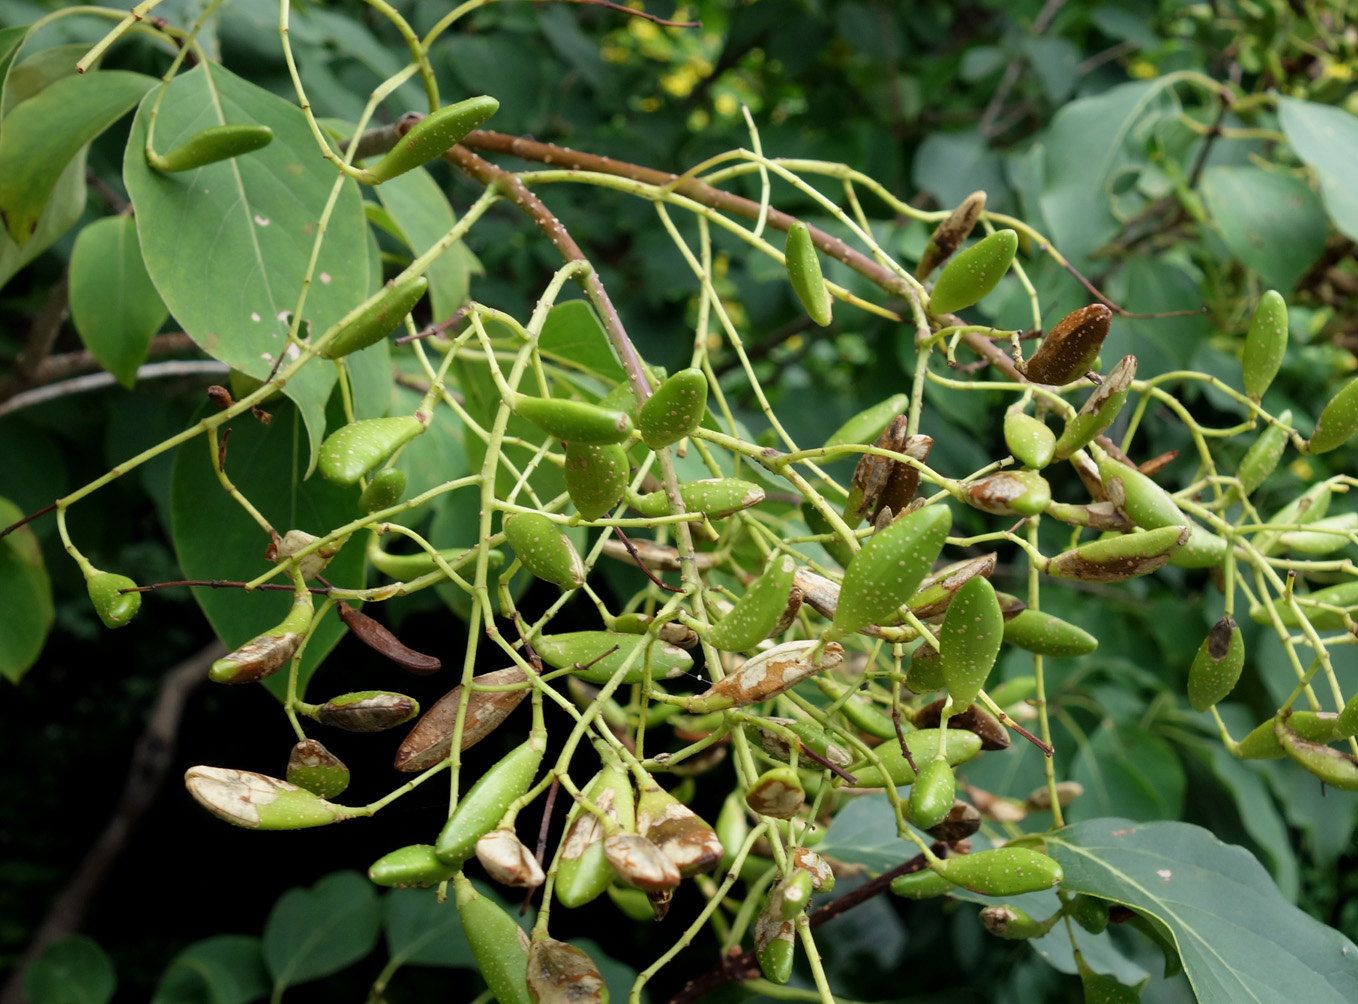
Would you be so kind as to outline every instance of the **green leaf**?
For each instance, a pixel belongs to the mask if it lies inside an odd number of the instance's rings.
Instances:
[[[548,313],[539,340],[539,349],[542,354],[560,365],[576,368],[599,377],[611,387],[626,380],[626,374],[613,351],[602,324],[590,303],[584,300],[572,300],[555,305]]]
[[[128,215],[102,218],[82,229],[76,240],[70,261],[69,292],[72,319],[87,350],[129,390],[135,383],[137,369],[144,360],[151,338],[169,315],[143,265],[134,219]]]
[[[89,44],[71,43],[39,50],[13,65],[4,80],[3,97],[0,101],[0,115],[6,115],[15,107],[59,79],[75,75],[77,61],[89,50]]]
[[[1263,279],[1267,286],[1288,292],[1323,252],[1328,225],[1320,201],[1306,184],[1297,178],[1252,166],[1222,167],[1209,168],[1202,177],[1202,193],[1211,216],[1232,254]]]
[[[29,240],[21,246],[4,229],[0,229],[0,288],[23,267],[49,248],[81,217],[86,201],[86,182],[85,175],[86,151],[82,148],[59,175]]]
[[[24,993],[29,1004],[105,1004],[113,995],[116,985],[116,974],[108,956],[93,939],[83,935],[72,935],[52,943],[28,969],[24,978]]]
[[[3,114],[8,112],[11,103],[6,100],[9,86],[9,75],[15,58],[28,34],[29,27],[20,25],[0,29],[0,133],[3,128]]]
[[[455,902],[451,896],[441,903],[433,889],[396,889],[386,894],[383,907],[387,946],[393,968],[405,964],[475,969],[476,965],[461,925]]]
[[[836,860],[864,865],[872,871],[881,872],[894,867],[914,856],[914,845],[906,842],[898,835],[893,811],[885,799],[853,799],[834,818],[816,851]]]
[[[20,247],[35,236],[43,210],[56,186],[61,171],[72,162],[80,150],[133,107],[155,83],[154,77],[115,69],[62,78],[14,108],[4,120],[4,129],[0,136],[0,214],[10,235]]]
[[[1080,749],[1072,769],[1072,779],[1084,785],[1084,794],[1067,809],[1066,816],[1071,822],[1117,814],[1145,820],[1176,818],[1182,813],[1186,781],[1178,756],[1167,743],[1133,723],[1110,722],[1097,730],[1088,744]]]
[[[268,995],[271,984],[264,965],[261,940],[257,937],[240,935],[219,935],[192,944],[175,958],[166,971],[150,1004],[247,1004]]]
[[[1114,174],[1144,164],[1143,119],[1177,113],[1178,103],[1162,79],[1123,84],[1098,95],[1068,103],[1053,118],[1044,138],[1046,161],[1045,188],[1040,205],[1051,227],[1051,235],[1060,251],[1076,265],[1118,232],[1121,225],[1111,210],[1108,185]]]
[[[376,944],[381,924],[381,905],[375,889],[366,878],[353,871],[340,871],[327,876],[310,889],[294,888],[283,894],[276,903],[265,925],[263,955],[277,994],[281,989],[334,973],[368,955]]]
[[[376,192],[400,238],[417,257],[443,238],[456,222],[456,217],[446,197],[425,168],[418,168],[378,185]],[[460,243],[452,246],[433,263],[425,274],[429,284],[429,292],[435,321],[447,319],[467,300],[469,276],[466,259],[459,251]]]
[[[1148,977],[1142,979],[1135,988],[1124,985],[1115,978],[1097,972],[1086,963],[1082,954],[1075,957],[1078,962],[1085,1004],[1136,1004],[1140,999],[1140,992],[1148,981]]]
[[[143,152],[151,102],[143,102],[134,122],[123,166],[124,181],[135,207],[142,252],[150,277],[178,322],[206,353],[260,380],[268,377],[278,353],[287,350],[285,364],[297,355],[284,342],[310,256],[317,227],[337,176],[321,157],[300,109],[209,62],[177,77],[166,93],[156,123],[156,149],[170,150],[204,128],[225,124],[261,124],[274,130],[274,142],[259,151],[177,174],[162,174],[148,168]],[[345,181],[334,205],[306,298],[300,336],[317,336],[368,295],[368,244],[361,200],[355,183]],[[283,392],[297,403],[305,420],[310,452],[304,470],[309,473],[325,430],[325,405],[337,375],[334,365],[308,365],[290,379]]]
[[[302,482],[305,465],[305,433],[295,407],[280,401],[268,426],[244,416],[237,420],[228,442],[226,469],[235,486],[282,533],[295,528],[318,534],[351,521],[357,512],[358,488],[337,486],[318,477]],[[172,536],[182,570],[187,578],[248,581],[270,568],[263,555],[269,540],[259,526],[222,488],[213,470],[206,440],[200,436],[178,449],[171,477]],[[292,592],[197,588],[193,592],[214,630],[227,646],[234,649],[282,621],[291,606]],[[345,631],[336,617],[326,617],[309,640],[302,660],[299,687],[304,689],[312,672]],[[352,588],[363,584],[363,541],[351,540],[326,568],[327,580]],[[263,683],[282,699],[288,674],[280,672]]]
[[[41,548],[32,530],[26,525],[0,540],[0,675],[16,684],[40,656],[55,615],[50,582],[43,561]],[[22,519],[23,512],[8,499],[0,498],[0,528]]]
[[[920,146],[914,161],[913,176],[916,185],[932,193],[941,206],[949,208],[957,205],[970,193],[979,189],[986,191],[988,203],[998,206],[1008,194],[1008,188],[999,154],[990,149],[978,130],[973,129],[965,132],[936,132],[929,135]]]
[[[1064,869],[1063,889],[1113,900],[1126,905],[1165,930],[1178,949],[1199,1004],[1297,1004],[1347,1004],[1358,999],[1358,946],[1335,930],[1306,915],[1283,898],[1259,862],[1243,848],[1224,844],[1201,827],[1175,822],[1140,824],[1124,819],[1096,819],[1045,836],[1047,851]]]
[[[1326,207],[1337,229],[1350,239],[1358,240],[1358,117],[1340,108],[1286,97],[1280,99],[1280,124],[1289,142],[1302,160],[1315,171]]]

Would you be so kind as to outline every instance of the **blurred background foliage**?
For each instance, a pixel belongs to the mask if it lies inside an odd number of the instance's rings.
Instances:
[[[976,188],[988,192],[988,209],[1018,216],[1049,236],[1087,277],[1130,312],[1206,308],[1174,319],[1115,319],[1104,360],[1135,350],[1146,374],[1191,367],[1233,380],[1248,315],[1262,290],[1278,287],[1289,300],[1293,347],[1265,404],[1274,414],[1289,406],[1302,429],[1353,367],[1358,341],[1358,224],[1286,141],[1273,94],[1358,113],[1358,33],[1345,0],[899,2],[895,0],[647,0],[646,10],[703,26],[673,30],[598,7],[534,2],[492,4],[471,14],[430,53],[445,101],[487,92],[501,101],[494,128],[676,173],[752,140],[740,107],[748,107],[766,155],[848,163],[915,207],[948,209]],[[1171,569],[1120,589],[1046,589],[1043,609],[1076,620],[1102,640],[1095,656],[1051,663],[1060,769],[1086,786],[1070,815],[1190,820],[1255,851],[1288,897],[1315,916],[1358,938],[1358,854],[1353,797],[1301,783],[1282,761],[1242,764],[1225,754],[1206,718],[1188,710],[1182,682],[1199,640],[1222,609],[1205,573]],[[57,599],[55,626],[39,664],[0,701],[0,973],[17,965],[51,901],[100,832],[166,670],[206,644],[210,633],[187,592],[162,591],[128,631],[102,631],[49,521],[35,523]],[[258,934],[282,891],[384,853],[399,816],[317,833],[256,836],[208,820],[172,782],[143,819],[132,847],[112,867],[83,927],[115,961],[119,1001],[145,1000],[171,958],[191,942],[219,933]],[[845,308],[827,331],[809,327],[775,264],[718,235],[717,282],[773,405],[798,441],[817,444],[849,415],[909,386],[915,348],[908,328]],[[936,905],[879,901],[818,932],[834,986],[857,1000],[1078,1001],[1079,987],[1023,945],[988,938],[965,909],[940,919]],[[132,392],[111,388],[0,413],[1,492],[30,512],[182,426],[201,400],[201,385],[141,384]],[[600,270],[643,356],[672,368],[687,361],[696,285],[649,205],[588,186],[552,185],[542,195]],[[352,122],[375,85],[403,65],[400,38],[363,3],[293,3],[291,42],[317,115]],[[150,583],[179,577],[166,528],[171,458],[160,458],[71,513],[94,561]],[[474,297],[524,317],[557,261],[519,213],[502,205],[472,231]],[[189,697],[172,779],[188,764],[221,760],[276,774],[284,735],[243,736],[273,699],[200,689]],[[241,76],[292,100],[272,0],[228,0],[202,37],[210,52]],[[935,437],[934,466],[961,475],[1003,454],[999,396],[930,390],[924,431]],[[0,386],[17,391],[26,331],[57,301],[78,225],[0,289]],[[1244,619],[1251,669],[1224,715],[1236,735],[1263,719],[1290,687],[1277,645]],[[126,119],[92,145],[83,225],[120,208]],[[402,634],[414,646],[447,653],[461,629],[431,592],[404,606]],[[1272,512],[1318,476],[1355,467],[1352,448],[1281,469],[1262,491],[1260,511]],[[1193,473],[1192,443],[1178,424],[1152,413],[1143,424],[1133,459],[1181,450],[1166,479],[1178,487]],[[1030,273],[1049,324],[1090,297],[1064,269],[1033,255]],[[864,193],[863,208],[880,242],[913,260],[929,233]],[[967,772],[971,784],[1022,793],[1041,781],[1036,759],[990,757]],[[585,910],[583,924],[616,933],[606,952],[639,966],[657,954],[649,932]],[[302,986],[288,1000],[351,1000],[384,960],[360,956],[357,970]],[[978,314],[1000,326],[1031,326],[1021,288],[1009,279]],[[735,360],[719,354],[715,365],[754,433],[767,425]],[[372,685],[372,665],[358,646],[342,645],[332,663],[336,690]],[[68,17],[47,28],[42,44],[71,47],[100,37],[107,22]],[[166,54],[134,40],[113,51],[105,65],[162,74]],[[402,973],[387,999],[421,1000],[447,986],[444,971]],[[1203,424],[1231,425],[1228,400],[1191,384],[1183,399]],[[1153,975],[1146,1001],[1188,1000],[1183,981],[1162,981],[1144,946],[1127,948]],[[837,230],[808,196],[775,184],[776,206]],[[449,11],[448,0],[393,3],[422,32]],[[0,0],[0,25],[26,25],[59,5]],[[155,14],[185,27],[204,9],[203,0],[165,0]],[[410,82],[383,104],[383,120],[424,105]],[[1233,85],[1239,98],[1229,109],[1192,81],[1193,72]],[[435,165],[455,208],[475,197],[472,184]],[[708,964],[683,961],[654,985],[658,997]],[[1229,471],[1252,437],[1221,442],[1218,462]],[[828,277],[866,295],[864,281],[832,262]],[[128,923],[128,903],[151,900],[156,912]],[[80,349],[68,324],[52,351]],[[758,199],[753,173],[730,187]],[[188,846],[199,867],[168,866]],[[823,177],[813,184],[840,200],[840,183]],[[389,267],[404,251],[383,243]],[[1027,671],[1019,658],[1000,677]]]

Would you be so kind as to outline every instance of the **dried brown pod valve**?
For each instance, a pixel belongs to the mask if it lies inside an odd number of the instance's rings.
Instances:
[[[653,783],[638,792],[636,813],[638,832],[659,848],[685,878],[710,871],[719,864],[724,850],[715,830],[668,792]]]
[[[531,851],[524,845],[512,828],[500,827],[480,837],[476,843],[476,857],[491,878],[504,885],[517,888],[534,889],[543,884],[545,877],[543,870]]]
[[[948,727],[973,732],[981,739],[981,750],[996,751],[1006,749],[1010,744],[1010,738],[1006,729],[989,712],[974,703],[963,711],[952,715],[948,720]],[[919,729],[938,728],[943,708],[948,698],[940,698],[920,709],[912,718],[913,724]]]
[[[422,772],[447,758],[450,752],[463,690],[460,684],[427,710],[398,748],[393,767],[400,771],[414,773]],[[496,692],[472,691],[469,696],[459,749],[464,751],[490,734],[529,693],[529,687],[516,690]],[[474,677],[472,683],[484,686],[505,686],[524,682],[527,676],[519,666],[513,666]]]
[[[337,605],[337,611],[341,620],[360,641],[411,673],[418,675],[429,675],[441,669],[441,659],[415,651],[402,643],[394,634],[378,621],[341,600]]]
[[[982,189],[969,195],[940,223],[931,236],[915,269],[915,277],[923,281],[965,242],[984,209],[987,195]]]
[[[363,691],[336,696],[315,709],[314,718],[323,724],[355,732],[379,732],[401,725],[419,714],[419,705],[414,699],[402,694],[380,691]]]
[[[1106,305],[1095,303],[1069,313],[1050,331],[1039,348],[1021,369],[1031,382],[1059,385],[1068,383],[1083,375],[1093,364],[1108,333],[1111,319],[1111,311]]]
[[[618,833],[604,839],[604,856],[625,884],[648,893],[656,893],[671,890],[683,880],[679,869],[659,847],[644,837],[634,833]]]
[[[526,977],[527,988],[531,999],[539,1004],[607,1004],[609,997],[607,988],[598,968],[584,951],[572,945],[549,938],[540,938],[533,941],[529,950]]]
[[[940,822],[929,828],[925,831],[935,839],[947,844],[955,844],[970,837],[979,830],[983,818],[977,808],[959,799],[955,799],[950,810]]]

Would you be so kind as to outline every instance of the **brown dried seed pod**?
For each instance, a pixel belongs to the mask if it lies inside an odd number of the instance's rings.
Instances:
[[[1050,811],[1052,807],[1051,793],[1046,785],[1033,790],[1025,801],[1025,809],[1029,812],[1041,812]],[[1083,794],[1084,789],[1080,783],[1071,781],[1057,783],[1056,790],[1059,803],[1063,808]]]
[[[323,724],[355,732],[380,732],[402,724],[419,714],[419,704],[407,695],[378,691],[365,691],[340,695],[330,699],[316,709],[314,718]]]
[[[710,871],[722,860],[723,848],[715,830],[684,805],[659,786],[654,784],[639,791],[637,803],[637,825],[639,833],[660,849],[684,878]]]
[[[1102,304],[1092,304],[1070,313],[1057,324],[1045,338],[1042,344],[1022,368],[1028,381],[1056,385],[1068,383],[1084,374],[1093,363],[1108,332],[1111,318],[1111,310]]]
[[[814,890],[828,892],[832,890],[835,884],[835,876],[831,866],[825,858],[804,846],[799,846],[792,849],[791,854],[792,863],[795,868],[801,869],[810,873]]]
[[[1011,742],[1008,732],[990,713],[978,705],[972,704],[964,711],[951,716],[948,721],[948,727],[974,732],[982,741],[981,750],[997,751],[1008,748]],[[941,698],[925,706],[915,713],[912,720],[917,728],[938,728],[946,698]]]
[[[314,535],[297,529],[288,531],[276,544],[271,543],[267,553],[269,560],[279,563],[290,558],[299,551],[311,544],[317,539]],[[348,538],[344,538],[324,545],[300,560],[298,567],[304,580],[313,579],[322,572],[329,562],[340,550]]]
[[[930,575],[922,582],[919,590],[907,605],[918,618],[925,619],[940,616],[946,611],[958,589],[971,578],[978,575],[989,579],[996,565],[997,554],[991,553],[944,566]]]
[[[584,951],[569,944],[549,938],[534,940],[529,950],[526,977],[527,988],[531,999],[539,1004],[607,1004],[608,992],[598,968]]]
[[[878,510],[874,517],[888,509],[896,513],[902,512],[914,499],[918,488],[920,477],[919,471],[911,465],[900,461],[893,461],[890,476],[881,496]],[[934,440],[925,435],[908,436],[897,451],[921,463],[927,462]]]
[[[642,836],[632,833],[621,833],[607,837],[604,841],[604,857],[625,883],[644,892],[653,893],[673,889],[683,880],[677,866],[653,843]]]
[[[1186,544],[1190,535],[1190,526],[1170,526],[1144,532],[1095,541],[1062,553],[1051,559],[1046,571],[1053,576],[1090,581],[1119,581],[1153,572],[1168,562],[1173,553]]]
[[[979,830],[983,818],[977,808],[956,798],[951,808],[942,821],[926,830],[935,839],[948,844],[955,844],[970,837]]]
[[[1000,605],[1002,616],[1007,621],[1017,616],[1027,608],[1026,602],[1015,596],[996,590],[996,597]]]
[[[1082,450],[1077,450],[1067,458],[1079,477],[1086,490],[1094,502],[1108,502],[1109,498],[1106,493],[1096,464],[1091,457]]]
[[[995,795],[985,790],[969,785],[964,785],[966,793],[978,810],[984,815],[998,822],[1020,822],[1026,818],[1027,812],[1023,805],[1016,800]]]
[[[799,640],[778,645],[757,654],[743,663],[740,669],[719,681],[706,691],[690,699],[690,711],[697,714],[758,703],[785,691],[813,674],[839,665],[843,658],[843,647],[834,641],[825,645],[817,662],[811,661],[810,656],[819,643],[813,640]]]
[[[398,771],[417,773],[432,767],[449,756],[462,689],[460,684],[428,709],[398,748],[394,764]],[[531,688],[526,687],[519,690],[502,692],[472,692],[469,697],[460,748],[464,751],[491,733],[528,694]],[[502,686],[523,682],[527,677],[521,668],[514,666],[473,677],[473,683],[488,686]]]
[[[1046,507],[1045,514],[1068,524],[1087,527],[1101,531],[1127,532],[1133,529],[1135,525],[1123,510],[1109,501],[1080,505],[1052,502]]]
[[[967,196],[938,226],[932,235],[916,267],[915,276],[922,281],[961,246],[970,234],[985,206],[986,194],[982,189]]]
[[[290,753],[285,776],[287,782],[326,799],[335,798],[346,789],[350,780],[350,772],[346,765],[317,740],[305,739],[295,744]]]
[[[500,883],[512,887],[533,889],[543,884],[545,877],[543,870],[531,851],[522,843],[512,828],[500,827],[477,839],[475,855],[491,878]]]
[[[409,648],[402,643],[382,624],[341,600],[336,607],[341,620],[359,640],[415,675],[430,675],[441,668],[441,660]]]
[[[683,564],[677,548],[646,539],[628,537],[645,567],[653,571],[679,571]],[[637,562],[622,541],[610,538],[603,543],[603,554],[609,557],[636,566]],[[711,569],[717,564],[717,555],[705,552],[698,552],[695,556],[694,567],[700,571]]]

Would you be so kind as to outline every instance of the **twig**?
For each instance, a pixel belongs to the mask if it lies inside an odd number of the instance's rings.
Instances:
[[[40,361],[28,377],[26,383],[20,380],[17,375],[11,375],[0,382],[0,403],[6,401],[26,387],[40,386],[73,376],[102,370],[102,366],[86,349],[50,356]],[[156,336],[152,339],[147,352],[148,358],[197,349],[194,343],[186,333],[174,332]]]
[[[619,527],[613,527],[614,533],[623,544],[635,563],[652,582],[662,589],[674,592],[684,592],[680,588],[669,586],[652,573],[639,554],[635,546]]]
[[[87,392],[116,384],[116,377],[106,372],[89,374],[17,394],[0,404],[1,415],[65,396]],[[137,371],[137,380],[198,375],[208,375],[217,378],[229,373],[231,367],[215,361],[191,360],[144,364]]]
[[[207,668],[227,651],[217,640],[169,671],[164,679],[154,711],[134,749],[121,796],[112,813],[66,886],[58,893],[25,950],[23,960],[9,978],[0,997],[0,1004],[24,1004],[23,980],[24,972],[52,942],[81,928],[92,902],[96,899],[114,864],[134,837],[137,824],[152,803],[174,758],[178,730],[188,696],[207,679]]]

